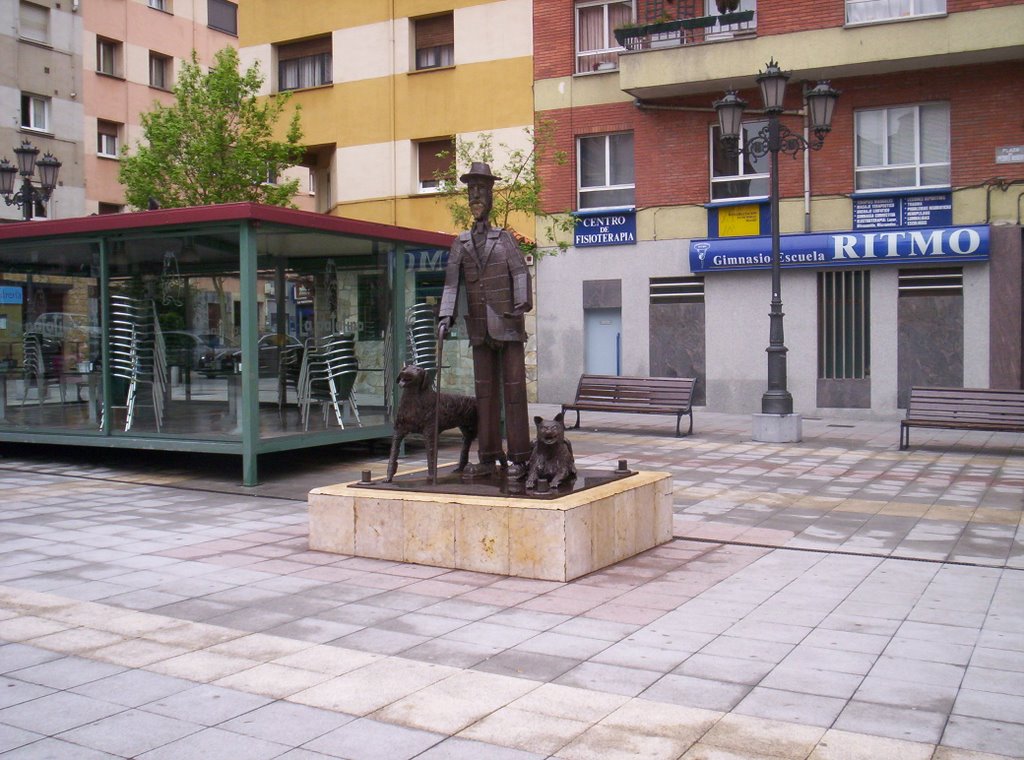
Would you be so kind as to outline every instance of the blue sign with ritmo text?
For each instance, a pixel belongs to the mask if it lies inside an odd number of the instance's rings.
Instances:
[[[988,260],[990,249],[988,226],[961,226],[864,232],[860,231],[782,235],[780,239],[780,260],[782,266],[826,268],[845,266],[859,267],[882,264],[956,263]],[[739,238],[717,238],[691,241],[689,251],[690,266],[693,273],[763,269],[771,267],[771,238],[766,236]]]

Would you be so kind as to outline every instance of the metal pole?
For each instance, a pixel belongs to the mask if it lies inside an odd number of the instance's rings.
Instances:
[[[437,471],[440,429],[441,383],[441,376],[443,344],[446,331],[443,324],[438,326],[437,335],[435,389],[434,442],[433,451],[428,453],[428,475],[432,483],[437,483]]]
[[[22,197],[23,221],[30,221],[33,216],[35,197],[35,191],[28,177],[24,177],[21,193]]]
[[[791,414],[793,410],[793,400],[787,388],[786,348],[784,344],[783,316],[781,294],[781,261],[778,163],[778,155],[781,149],[780,124],[777,115],[770,115],[769,120],[769,151],[771,156],[770,167],[770,210],[772,257],[771,262],[772,284],[772,295],[770,309],[770,331],[768,353],[768,388],[762,398],[762,414]]]

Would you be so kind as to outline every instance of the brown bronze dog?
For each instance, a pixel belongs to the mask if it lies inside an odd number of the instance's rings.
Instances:
[[[399,384],[402,389],[402,395],[397,411],[386,477],[383,482],[391,482],[397,470],[397,459],[400,446],[407,434],[414,433],[423,435],[427,450],[428,472],[431,478],[436,477],[436,434],[457,427],[462,432],[463,440],[457,471],[461,472],[467,466],[470,448],[477,435],[477,404],[475,398],[462,395],[442,393],[438,407],[437,394],[426,371],[418,366],[406,365],[399,374]],[[440,420],[435,429],[435,409],[439,409]]]
[[[534,417],[537,436],[527,469],[526,489],[534,489],[539,479],[546,479],[550,481],[550,488],[557,489],[562,483],[570,483],[576,479],[577,475],[571,443],[566,439],[562,413],[558,413],[552,420],[545,420],[539,416]]]

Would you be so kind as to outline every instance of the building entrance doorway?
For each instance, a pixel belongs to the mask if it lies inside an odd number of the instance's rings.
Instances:
[[[585,374],[621,375],[621,308],[595,308],[585,310]]]

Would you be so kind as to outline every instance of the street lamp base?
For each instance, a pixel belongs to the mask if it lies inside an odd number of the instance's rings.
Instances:
[[[783,443],[793,443],[802,441],[802,414],[754,414],[752,425],[752,440],[760,442]]]

